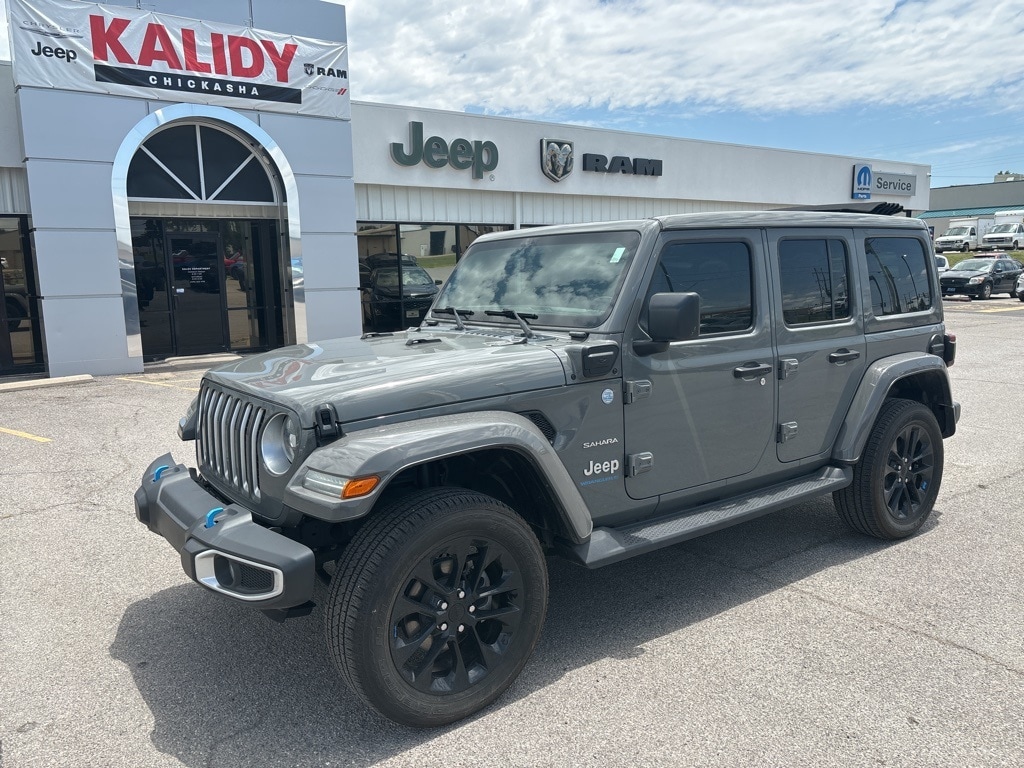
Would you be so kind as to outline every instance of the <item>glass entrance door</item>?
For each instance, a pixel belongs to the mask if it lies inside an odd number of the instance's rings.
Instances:
[[[225,272],[222,239],[218,233],[184,233],[166,235],[166,252],[170,255],[172,271],[172,313],[177,355],[191,355],[221,352],[227,349],[225,326]]]
[[[0,217],[0,292],[4,296],[0,306],[0,375],[33,372],[42,370],[42,355],[33,264],[30,254],[27,217]]]

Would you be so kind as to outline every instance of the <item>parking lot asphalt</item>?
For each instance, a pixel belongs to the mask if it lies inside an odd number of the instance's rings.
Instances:
[[[280,625],[202,589],[185,578],[174,550],[134,520],[132,495],[148,462],[169,449],[180,462],[193,463],[191,445],[178,442],[175,425],[199,386],[200,370],[111,377],[51,389],[0,393],[0,768],[36,766],[548,766],[695,765],[708,766],[1016,766],[1024,762],[1024,528],[1021,512],[1024,443],[1019,432],[1024,352],[1024,304],[1006,299],[948,307],[947,324],[959,337],[958,361],[950,372],[964,412],[956,435],[946,442],[945,476],[934,516],[916,537],[890,545],[847,531],[826,498],[595,572],[550,560],[551,590],[547,623],[538,649],[514,687],[490,709],[453,727],[422,731],[395,726],[361,707],[336,676],[322,642],[321,612]]]

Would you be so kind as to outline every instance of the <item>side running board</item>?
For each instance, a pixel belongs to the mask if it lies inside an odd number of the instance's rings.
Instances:
[[[843,488],[852,482],[852,467],[829,466],[800,478],[744,495],[683,510],[682,512],[617,528],[596,527],[588,541],[571,547],[567,553],[571,558],[588,567],[593,568],[611,564],[644,553],[675,544],[743,522]]]

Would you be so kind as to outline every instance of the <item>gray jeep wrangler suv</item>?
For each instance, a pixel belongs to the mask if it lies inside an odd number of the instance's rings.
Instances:
[[[938,280],[927,229],[918,220],[853,214],[750,212],[678,215],[654,219],[522,230],[480,237],[467,252],[417,329],[299,345],[256,356],[209,371],[178,432],[195,445],[197,469],[189,469],[166,454],[151,463],[135,496],[137,518],[178,550],[185,573],[208,589],[281,619],[310,612],[315,595],[323,598],[328,647],[341,675],[362,700],[396,722],[420,726],[440,725],[467,716],[494,701],[522,670],[538,640],[547,605],[547,554],[595,568],[701,535],[830,492],[841,517],[857,531],[887,540],[918,531],[933,509],[943,471],[943,438],[953,435],[959,414],[946,370],[955,357],[955,339],[945,332]]]

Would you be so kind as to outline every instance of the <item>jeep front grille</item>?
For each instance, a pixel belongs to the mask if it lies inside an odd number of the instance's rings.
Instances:
[[[200,470],[208,479],[216,479],[254,500],[260,500],[258,472],[259,460],[259,437],[267,416],[266,408],[205,384],[200,392],[197,434],[197,446]]]

